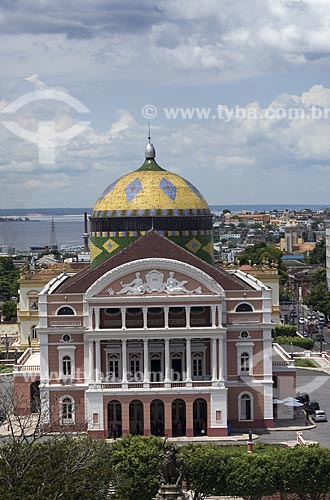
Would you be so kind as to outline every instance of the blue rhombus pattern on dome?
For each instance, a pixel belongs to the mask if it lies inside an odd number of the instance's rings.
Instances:
[[[174,185],[168,180],[164,177],[161,180],[159,185],[160,187],[166,195],[168,195],[171,200],[174,201],[176,197],[177,187]]]
[[[143,188],[143,187],[139,178],[135,178],[131,183],[126,186],[125,190],[126,196],[129,202],[131,202],[136,196]]]
[[[100,201],[108,194],[114,189],[118,182],[118,180],[115,181],[107,187],[107,188],[99,197],[98,201]]]

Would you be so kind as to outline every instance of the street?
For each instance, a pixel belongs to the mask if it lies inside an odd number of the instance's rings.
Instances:
[[[330,420],[330,379],[329,375],[319,371],[310,371],[306,369],[297,369],[297,392],[307,392],[310,396],[310,400],[316,400],[320,403],[320,408],[325,411]],[[323,446],[330,447],[330,421],[317,423],[317,427],[309,430],[303,430],[303,436],[306,441],[315,441],[319,443]],[[267,431],[261,434],[259,440],[266,443],[277,443],[289,441],[295,441],[297,437],[296,431]]]

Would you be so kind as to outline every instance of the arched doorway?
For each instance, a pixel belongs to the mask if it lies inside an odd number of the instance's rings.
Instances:
[[[181,399],[177,399],[172,402],[172,433],[173,437],[184,436],[186,435],[186,405],[184,400]]]
[[[30,409],[31,413],[38,413],[40,410],[40,405],[41,407],[40,400],[40,391],[39,384],[40,386],[40,381],[36,381],[30,384]]]
[[[198,436],[207,435],[207,403],[204,399],[200,398],[194,401],[193,406],[193,424],[194,436]]]
[[[117,400],[113,400],[108,403],[108,437],[112,437],[114,438],[122,436],[122,410],[121,403]]]
[[[163,401],[156,399],[151,402],[150,411],[151,433],[152,435],[159,436],[164,436],[164,405]]]
[[[135,435],[143,435],[144,433],[144,416],[143,411],[144,411],[142,402],[138,400],[134,400],[130,403],[129,410],[130,430],[130,434]]]

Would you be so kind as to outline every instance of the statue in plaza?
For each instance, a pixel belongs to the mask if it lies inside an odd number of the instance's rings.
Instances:
[[[183,459],[178,457],[176,448],[172,445],[165,446],[166,439],[165,438],[164,447],[164,452],[161,457],[162,459],[160,482],[160,487],[155,500],[183,500],[188,497],[182,492],[182,477]]]
[[[182,465],[183,459],[177,457],[177,452],[174,446],[170,445],[165,449],[165,453],[162,456],[162,467],[161,484],[173,484],[177,485],[181,483],[182,475]]]

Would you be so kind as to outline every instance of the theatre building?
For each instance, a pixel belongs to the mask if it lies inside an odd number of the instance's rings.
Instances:
[[[213,266],[212,218],[208,205],[199,191],[185,179],[162,168],[156,163],[154,146],[148,142],[145,163],[137,170],[123,176],[107,188],[97,201],[92,215],[90,240],[91,266],[74,275],[64,273],[53,279],[39,294],[39,324],[37,330],[41,350],[28,348],[15,370],[15,391],[22,401],[19,412],[30,412],[32,384],[25,380],[33,372],[40,396],[44,420],[54,427],[59,423],[69,430],[85,428],[91,436],[100,437],[127,434],[182,436],[226,436],[228,423],[238,429],[273,427],[273,371],[271,329],[271,290],[259,280],[239,270],[225,271]],[[277,378],[287,376],[285,359]],[[289,371],[291,385],[295,382],[293,373]]]

